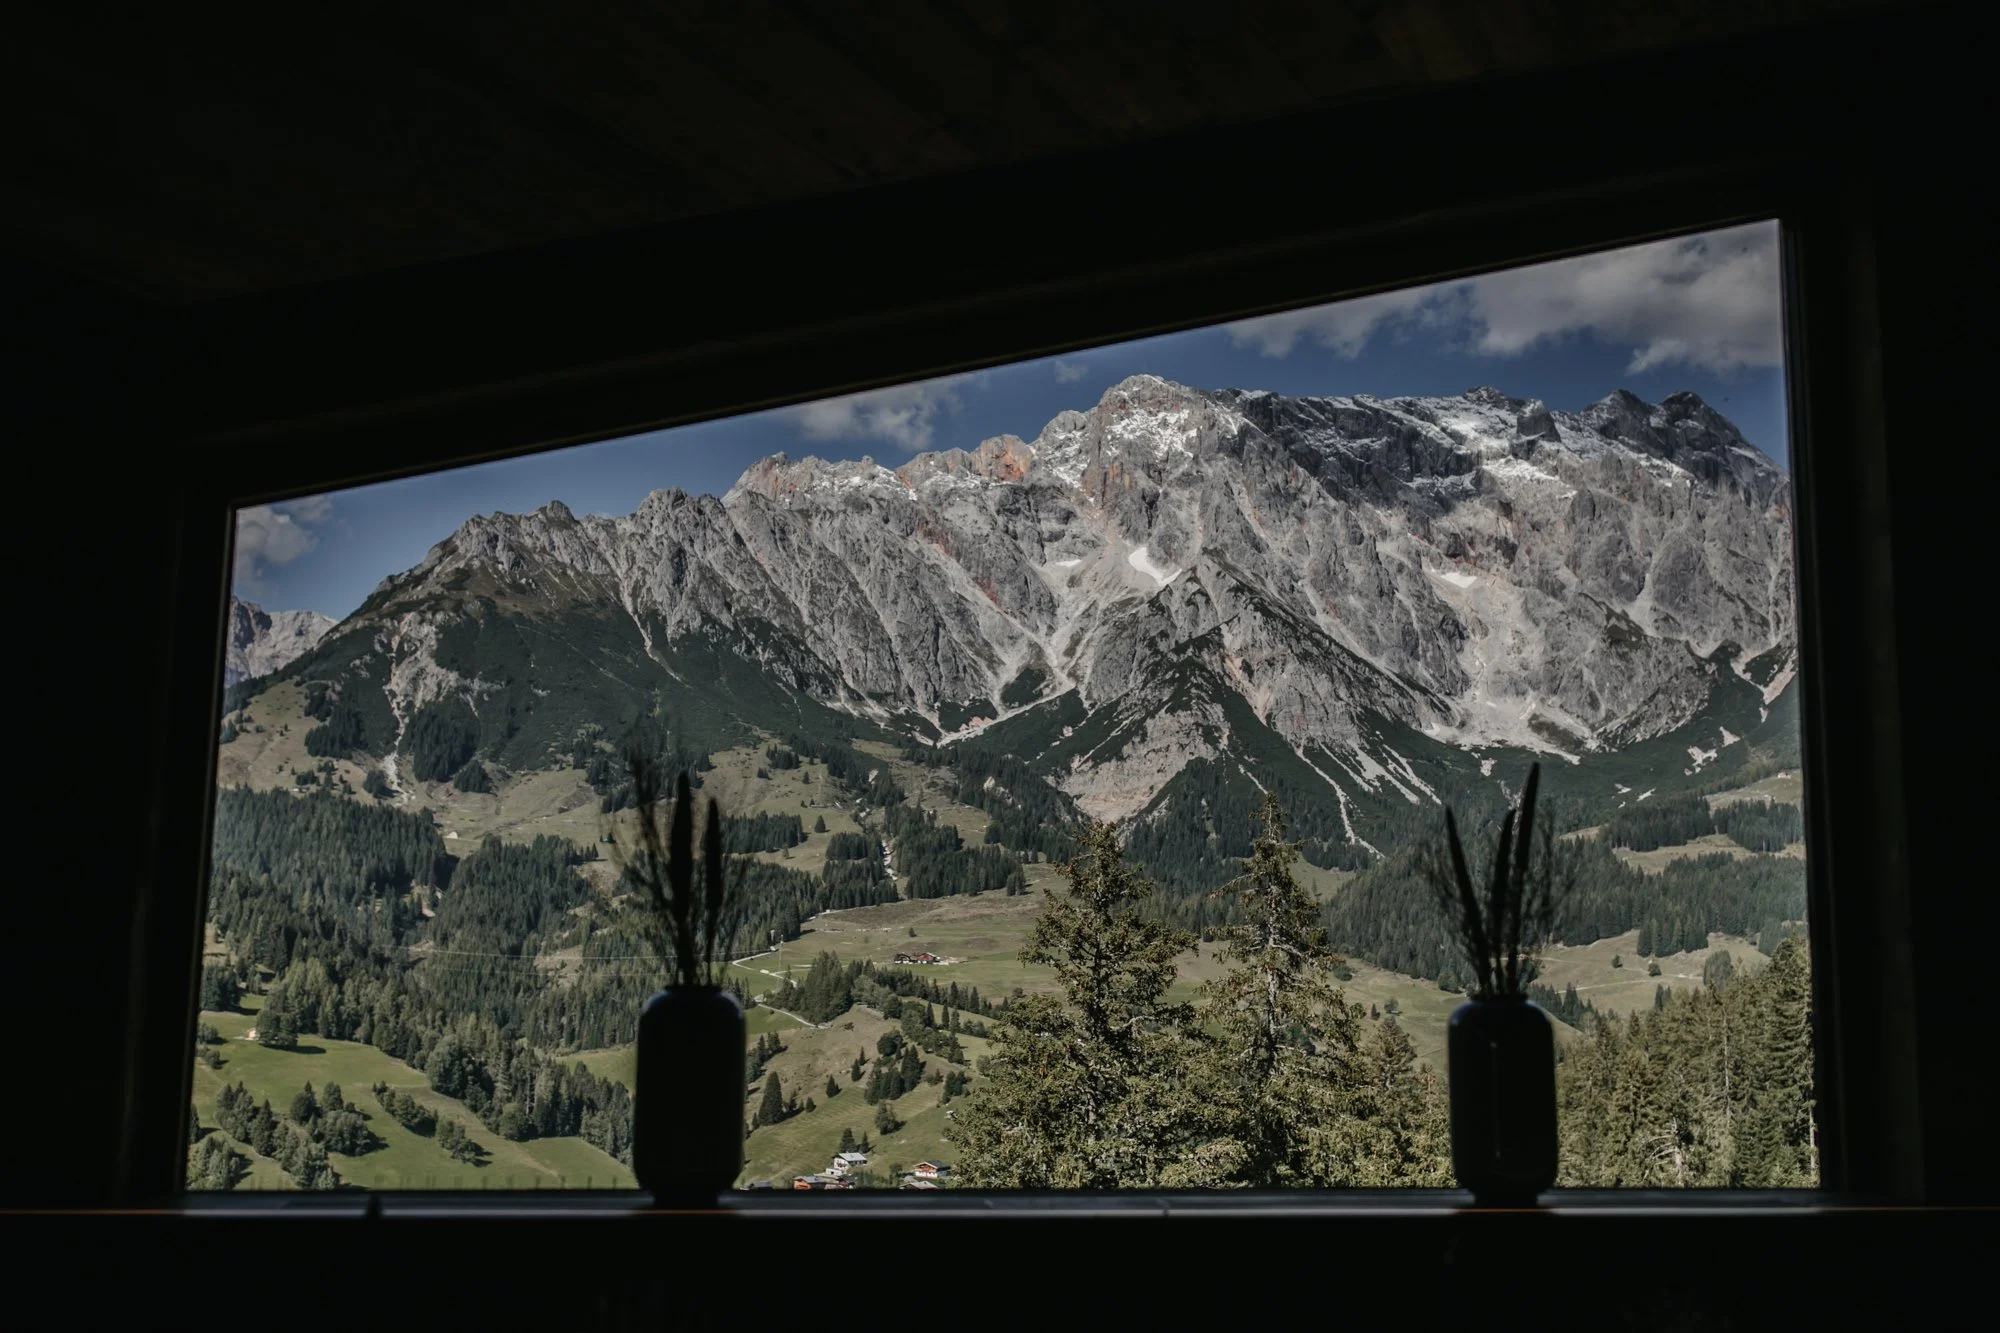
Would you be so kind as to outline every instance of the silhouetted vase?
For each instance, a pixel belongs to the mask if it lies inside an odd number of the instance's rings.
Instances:
[[[1453,1011],[1448,1024],[1449,1096],[1453,1163],[1456,1179],[1484,1206],[1528,1206],[1555,1181],[1558,1159],[1553,1028],[1545,1012],[1521,996],[1470,1000]]]
[[[731,1186],[742,1170],[747,1043],[745,1012],[734,994],[717,986],[659,990],[645,1004],[639,1022],[632,1159],[639,1183],[661,1199],[683,1202],[712,1201]]]

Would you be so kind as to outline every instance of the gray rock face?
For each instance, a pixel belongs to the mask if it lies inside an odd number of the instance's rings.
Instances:
[[[1088,711],[1126,703],[1154,710],[1128,754],[1077,760],[1067,785],[1103,813],[1130,813],[1195,752],[1196,718],[1213,736],[1221,712],[1147,694],[1175,663],[1197,662],[1294,749],[1347,753],[1362,771],[1360,718],[1380,714],[1448,742],[1570,751],[1646,739],[1686,722],[1704,699],[1718,648],[1737,664],[1794,642],[1788,477],[1692,393],[1649,405],[1622,390],[1575,414],[1482,388],[1453,398],[1287,398],[1265,392],[1202,391],[1139,375],[1114,386],[1091,410],[1058,414],[1031,443],[1010,436],[914,458],[900,467],[775,456],[753,466],[723,498],[657,491],[628,517],[576,519],[564,506],[470,520],[415,569],[384,584],[383,618],[475,577],[517,602],[591,600],[622,605],[651,643],[699,631],[729,633],[770,671],[827,702],[862,714],[912,709],[945,727],[972,703],[986,719],[1010,715],[1002,691],[1031,665],[1050,677],[1039,699],[1073,690]]]
[[[311,650],[336,622],[316,612],[302,611],[265,612],[261,607],[232,597],[229,609],[229,625],[224,668],[224,686],[277,671]]]

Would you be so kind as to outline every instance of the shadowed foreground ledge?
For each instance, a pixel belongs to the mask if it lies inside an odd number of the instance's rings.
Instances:
[[[1335,1309],[1438,1326],[1464,1318],[1537,1323],[1564,1309],[1607,1328],[1800,1327],[1800,1321],[1968,1309],[1995,1210],[1865,1208],[1799,1195],[1692,1196],[1561,1192],[1541,1211],[1472,1211],[1457,1191],[1388,1196],[1156,1195],[842,1199],[770,1196],[707,1212],[634,1208],[631,1194],[272,1198],[139,1212],[25,1212],[5,1215],[13,1272],[33,1275],[50,1317],[81,1324],[133,1314],[153,1318],[166,1294],[223,1279],[239,1300],[270,1294],[290,1326],[344,1325],[387,1311],[512,1327],[724,1327],[795,1303],[805,1317],[842,1320],[859,1299],[915,1300],[950,1327],[1117,1327],[1150,1316],[1175,1329],[1211,1309],[1250,1316]],[[941,1214],[962,1225],[940,1233]]]

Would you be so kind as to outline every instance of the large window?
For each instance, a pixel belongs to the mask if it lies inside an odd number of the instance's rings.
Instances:
[[[187,1180],[199,1189],[630,1187],[634,1023],[660,972],[631,923],[618,864],[634,812],[623,756],[636,742],[718,802],[751,896],[731,975],[750,1006],[744,1187],[1394,1186],[1450,1184],[1443,1029],[1468,980],[1421,870],[1448,805],[1467,828],[1490,830],[1535,762],[1571,888],[1533,992],[1559,1025],[1564,1184],[1779,1187],[1816,1183],[1792,527],[1775,224],[1760,224],[238,512]],[[1080,957],[1121,961],[1117,1025],[1095,1022]],[[1256,856],[1286,889],[1246,902],[1243,867]],[[1125,906],[1101,919],[1079,905],[1085,879]]]

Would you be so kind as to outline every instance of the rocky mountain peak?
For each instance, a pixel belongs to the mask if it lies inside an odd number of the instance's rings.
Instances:
[[[1024,478],[1035,461],[1033,448],[1016,436],[1009,434],[988,439],[972,450],[954,449],[918,454],[896,471],[895,475],[911,488],[919,488],[932,479],[957,476],[997,482],[1015,482]]]
[[[224,686],[274,673],[310,651],[337,622],[312,610],[268,612],[257,605],[231,596],[229,611],[229,629],[225,652]]]
[[[753,464],[741,475],[725,499],[744,494],[757,494],[781,504],[801,495],[827,489],[850,490],[886,484],[901,485],[897,475],[871,458],[830,462],[811,455],[795,461],[783,453],[777,453]]]
[[[775,455],[746,468],[726,499],[657,491],[629,519],[576,521],[564,507],[474,520],[392,588],[381,617],[447,617],[457,569],[475,561],[495,575],[500,615],[574,610],[630,628],[620,660],[683,672],[681,651],[734,653],[740,664],[700,667],[688,680],[738,672],[857,716],[921,719],[949,744],[977,717],[1004,726],[1014,714],[1047,707],[1070,729],[1034,748],[1087,810],[1117,818],[1135,813],[1195,755],[1227,749],[1230,729],[1261,729],[1331,793],[1373,790],[1400,761],[1364,738],[1375,718],[1443,744],[1586,748],[1630,743],[1688,723],[1708,696],[1717,646],[1737,644],[1746,659],[1787,651],[1793,638],[1786,478],[1694,394],[1652,405],[1623,390],[1576,414],[1484,387],[1446,398],[1288,397],[1263,391],[1201,390],[1148,374],[1122,380],[1086,410],[1057,413],[1030,443],[1009,434],[884,465]],[[379,642],[399,670],[427,641],[399,622]],[[510,679],[455,660],[475,691],[500,689]]]

